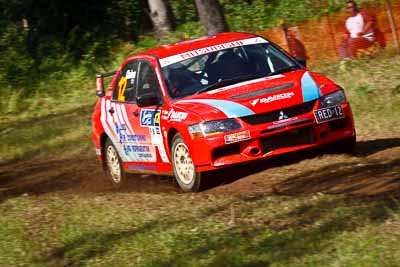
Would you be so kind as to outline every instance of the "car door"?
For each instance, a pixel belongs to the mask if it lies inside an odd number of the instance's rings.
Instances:
[[[137,80],[140,61],[136,60],[131,60],[122,67],[118,78],[114,86],[111,99],[105,99],[105,108],[106,114],[103,115],[103,119],[107,121],[105,131],[115,146],[122,161],[126,163],[133,162],[156,162],[155,152],[155,148],[148,147],[146,144],[146,139],[150,138],[148,133],[146,137],[146,133],[132,117],[138,116],[132,110],[137,110],[136,101],[137,87],[138,83]]]
[[[142,140],[142,145],[151,150],[151,157],[152,161],[168,163],[169,161],[166,151],[165,143],[162,133],[160,118],[163,111],[163,97],[161,91],[160,83],[152,63],[146,60],[141,60],[139,63],[138,77],[137,82],[137,96],[147,95],[151,94],[157,96],[158,101],[152,105],[142,108],[135,104],[130,104],[128,108],[128,112],[132,112],[133,116],[131,118],[131,124],[137,125],[140,130],[140,132],[144,134],[146,138]]]
[[[117,150],[120,157],[123,162],[141,161],[140,157],[135,153],[131,152],[132,148],[140,145],[139,140],[144,138],[134,130],[129,123],[129,116],[125,107],[136,100],[137,75],[140,61],[134,60],[128,62],[122,67],[119,75],[113,89],[111,99],[108,98],[104,100],[104,107],[103,109],[105,114],[102,114],[102,121],[105,121],[105,131]]]

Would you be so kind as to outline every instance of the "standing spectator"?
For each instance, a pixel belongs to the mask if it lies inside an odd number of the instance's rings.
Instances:
[[[386,42],[383,35],[376,26],[376,17],[370,14],[364,10],[359,10],[355,1],[351,0],[346,0],[346,6],[347,10],[351,15],[346,19],[345,24],[345,38],[341,42],[339,46],[339,54],[340,58],[353,58],[357,56],[357,51],[360,49],[364,49],[368,48],[378,41],[381,47],[386,47]]]
[[[288,43],[289,53],[296,58],[300,58],[305,60],[309,59],[307,55],[306,49],[302,42],[298,39],[298,37],[296,33],[293,29],[289,29],[285,27],[284,26],[284,30],[287,42]]]

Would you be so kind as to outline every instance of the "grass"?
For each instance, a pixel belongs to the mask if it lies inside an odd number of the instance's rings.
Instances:
[[[178,194],[128,194],[118,193],[94,198],[74,197],[67,199],[57,196],[37,198],[26,196],[4,202],[0,207],[2,213],[7,211],[7,223],[13,223],[11,228],[5,228],[5,219],[1,220],[1,233],[8,237],[0,243],[1,266],[30,266],[31,262],[39,266],[312,266],[396,266],[400,255],[396,245],[400,240],[399,204],[395,201],[383,200],[353,200],[321,194],[305,197],[251,197],[247,198]]]
[[[381,177],[382,182],[389,173],[396,180],[399,173],[397,158],[384,160],[369,158],[362,153],[363,147],[375,154],[373,146],[382,147],[379,142],[391,137],[392,143],[382,149],[398,146],[400,106],[400,57],[389,54],[383,54],[373,59],[365,59],[324,66],[316,66],[315,70],[323,73],[343,86],[352,105],[358,130],[360,155],[345,157],[326,156],[302,161],[296,165],[290,165],[262,171],[258,174],[268,180],[278,171],[284,182],[276,184],[280,192],[248,196],[211,194],[207,192],[197,194],[121,192],[85,193],[74,191],[61,192],[49,190],[37,195],[22,193],[0,199],[0,266],[246,266],[400,266],[400,254],[398,247],[400,240],[400,204],[396,198],[386,194],[384,198],[369,198],[353,197],[349,194],[327,194],[343,184],[352,192],[371,176]],[[44,98],[39,94],[26,101],[25,109],[17,108],[18,112],[10,112],[0,118],[0,158],[6,162],[23,161],[32,157],[45,158],[62,154],[66,157],[87,159],[83,155],[94,154],[90,139],[90,114],[96,98],[92,89],[94,82],[85,79],[81,81],[69,81],[65,85],[77,85],[64,93],[48,94]],[[68,171],[61,179],[74,179],[74,171]],[[5,177],[0,171],[0,186]],[[321,188],[313,188],[316,182]]]
[[[354,113],[359,136],[367,136],[372,134],[376,134],[384,130],[383,134],[386,135],[390,132],[397,134],[400,132],[400,124],[394,118],[400,114],[400,96],[399,92],[400,84],[400,56],[393,56],[393,52],[387,51],[374,58],[362,58],[357,60],[341,62],[339,65],[333,64],[325,66],[317,66],[316,70],[325,74],[344,88],[346,92]]]

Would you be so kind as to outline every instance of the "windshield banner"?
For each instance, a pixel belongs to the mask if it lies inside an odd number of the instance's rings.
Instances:
[[[161,59],[160,58],[160,63],[161,67],[164,67],[184,60],[205,54],[230,48],[248,45],[264,43],[268,43],[268,41],[260,37],[256,37],[254,38],[246,39],[229,42],[216,45],[198,49],[186,52],[168,57]]]

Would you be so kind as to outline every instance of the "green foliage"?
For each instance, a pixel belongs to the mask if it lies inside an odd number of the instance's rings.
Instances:
[[[45,80],[62,80],[71,69],[78,65],[83,65],[92,76],[99,65],[106,65],[110,63],[109,56],[111,49],[119,46],[122,40],[129,41],[137,39],[147,25],[144,21],[146,16],[139,0],[131,0],[127,1],[115,0],[110,1],[104,0],[72,2],[57,0],[49,2],[45,0],[32,1],[22,0],[15,0],[7,3],[0,0],[0,96],[10,90],[21,90],[27,96],[35,93]],[[21,23],[24,18],[25,23]]]
[[[188,22],[182,25],[177,27],[175,34],[176,35],[177,35],[180,40],[190,39],[193,38],[198,37],[203,35],[203,29],[200,22],[198,21],[194,21],[192,22]]]
[[[121,47],[121,41],[136,42],[135,51],[139,51],[149,47],[147,40],[154,46],[158,44],[150,37],[141,38],[143,32],[150,28],[149,19],[144,9],[144,1],[136,0],[123,1],[119,0],[91,0],[74,3],[58,0],[48,3],[44,0],[35,1],[15,0],[7,3],[3,0],[0,3],[0,31],[0,93],[10,89],[21,90],[27,95],[34,93],[40,83],[47,79],[62,79],[63,73],[67,73],[77,65],[81,64],[87,68],[88,73],[92,74],[98,69],[107,69],[107,65],[111,64],[110,54],[117,47]],[[316,0],[301,1],[297,0],[274,0],[268,1],[262,0],[244,1],[221,0],[225,15],[232,31],[243,31],[256,32],[271,26],[275,26],[285,22],[295,22],[319,16],[336,11],[344,5],[341,1],[333,0],[326,1]],[[177,31],[162,43],[178,41],[200,36],[204,33],[199,22],[194,1],[185,1],[171,0],[171,4],[177,23]],[[23,28],[22,17],[28,23]]]
[[[301,1],[297,0],[290,0],[270,1],[260,0],[246,1],[242,0],[240,1],[222,0],[222,2],[230,28],[234,31],[249,31],[253,32],[263,30],[267,27],[277,26],[283,23],[297,22],[312,18],[318,17],[329,13],[334,12],[343,7],[343,3],[332,0],[328,1],[312,0]]]
[[[27,33],[21,30],[14,25],[9,25],[5,30],[0,37],[0,93],[11,89],[16,90],[27,87],[31,82],[35,74],[34,71],[34,59],[27,53],[26,46],[26,39]]]
[[[189,22],[193,22],[198,20],[198,16],[195,3],[194,1],[170,0],[170,4],[172,8],[173,13],[175,17],[177,26],[179,27],[181,25]]]

